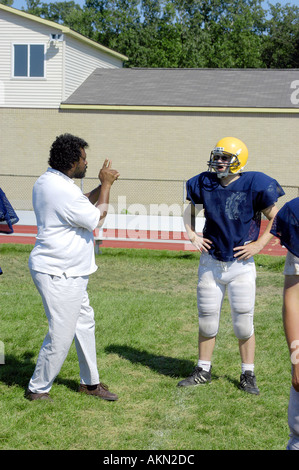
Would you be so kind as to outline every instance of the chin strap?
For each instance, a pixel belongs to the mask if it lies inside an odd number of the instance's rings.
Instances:
[[[229,172],[225,173],[216,173],[218,178],[221,179],[222,179],[227,176],[228,176]]]

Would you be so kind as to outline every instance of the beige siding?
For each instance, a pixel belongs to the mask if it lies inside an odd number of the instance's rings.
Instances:
[[[42,107],[57,108],[61,102],[62,82],[62,57],[61,50],[49,45],[49,34],[58,32],[59,31],[35,22],[1,10],[0,19],[0,37],[1,51],[0,74],[4,91],[2,97],[1,106],[8,107],[20,107],[37,108]],[[12,73],[12,62],[13,44],[44,44],[46,57],[45,66],[45,78],[13,78]]]
[[[103,52],[100,52],[94,48],[88,46],[82,42],[73,38],[66,37],[65,54],[65,92],[63,100],[67,99],[84,80],[97,68],[118,68],[122,67],[122,61],[117,59],[110,55]]]
[[[38,22],[1,9],[0,14],[0,51],[1,55],[0,66],[0,106],[10,108],[58,108],[61,102],[69,96],[88,76],[97,67],[122,67],[122,59],[97,48],[90,43],[88,44],[65,33],[64,38],[65,42],[49,43],[50,34],[62,33],[58,28],[52,27],[42,22]],[[12,71],[13,44],[45,44],[45,78],[13,78]]]

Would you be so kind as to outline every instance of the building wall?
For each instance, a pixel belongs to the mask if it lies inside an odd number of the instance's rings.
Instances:
[[[262,171],[277,179],[281,185],[285,187],[287,195],[280,200],[280,204],[298,195],[299,179],[299,159],[297,158],[298,114],[218,113],[198,112],[194,113],[101,111],[63,111],[39,109],[14,109],[0,108],[1,147],[0,166],[0,185],[14,203],[17,209],[27,209],[31,207],[31,192],[34,181],[48,166],[47,161],[51,144],[58,134],[69,132],[82,137],[90,144],[87,153],[88,167],[87,176],[84,181],[84,189],[88,190],[96,185],[98,174],[104,159],[111,158],[114,167],[120,171],[121,177],[112,189],[111,201],[114,205],[120,196],[127,197],[127,204],[160,204],[183,203],[183,181],[207,169],[207,162],[212,148],[221,137],[232,135],[240,138],[247,144],[249,151],[247,170]],[[20,175],[17,179],[3,175]]]
[[[64,42],[50,43],[50,34],[62,33],[60,29],[27,18],[1,9],[0,14],[0,103],[0,107],[41,108],[59,108],[61,102],[67,98],[97,67],[106,68],[122,67],[123,63],[121,59],[69,35],[64,34]],[[13,44],[45,44],[45,78],[13,78],[12,73]]]
[[[58,107],[62,97],[63,76],[62,71],[62,45],[57,47],[49,46],[48,42],[50,33],[58,33],[58,31],[14,14],[1,10],[0,13],[0,38],[1,50],[0,73],[2,86],[5,90],[2,94],[1,106],[8,107],[27,107],[31,108],[44,107]],[[44,44],[46,57],[45,64],[45,78],[13,78],[12,71],[13,43],[28,44]]]
[[[96,68],[122,68],[123,62],[119,59],[107,53],[98,50],[83,43],[83,42],[70,37],[66,36],[65,45],[65,89],[62,101],[68,98]]]

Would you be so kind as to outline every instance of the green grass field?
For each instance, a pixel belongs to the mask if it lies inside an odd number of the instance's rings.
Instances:
[[[284,258],[259,255],[255,257],[258,276],[255,320],[256,338],[256,374],[260,391],[260,396],[248,395],[238,389],[240,373],[240,360],[237,341],[233,334],[228,301],[225,299],[220,329],[213,358],[212,384],[188,389],[177,388],[177,382],[191,373],[197,359],[197,320],[196,289],[199,254],[195,253],[137,250],[103,249],[101,255],[97,256],[98,271],[89,278],[89,297],[96,314],[96,330],[98,362],[101,378],[120,397],[117,402],[108,402],[76,393],[80,376],[74,344],[50,392],[54,402],[30,402],[24,398],[24,392],[33,371],[40,347],[47,330],[47,323],[39,295],[31,279],[27,266],[31,246],[17,245],[2,245],[0,249],[0,265],[4,273],[0,278],[0,337],[5,349],[5,364],[0,366],[0,450],[268,450],[284,450],[288,439],[287,412],[289,392],[291,382],[289,357],[282,326],[281,313]]]

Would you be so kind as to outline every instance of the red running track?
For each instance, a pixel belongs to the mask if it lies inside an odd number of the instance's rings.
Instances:
[[[104,229],[101,247],[127,248],[142,249],[170,250],[181,251],[194,251],[192,244],[186,238],[186,233],[175,232],[139,231],[119,230],[110,230]],[[29,244],[34,245],[37,232],[37,226],[15,225],[13,234],[6,235],[0,233],[0,244],[7,244],[11,243],[18,244]],[[284,247],[281,246],[279,240],[274,236],[267,245],[260,253],[265,254],[279,256],[285,256],[287,251]],[[261,232],[262,234],[268,221],[262,221]],[[105,240],[105,236],[109,238]]]

